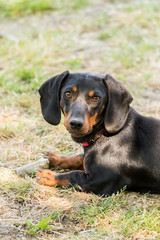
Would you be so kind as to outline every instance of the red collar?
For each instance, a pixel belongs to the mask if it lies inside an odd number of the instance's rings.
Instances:
[[[101,137],[106,131],[103,131],[103,132],[97,135],[92,139],[88,142],[84,142],[80,143],[82,147],[83,146],[85,147],[88,146],[92,143],[93,143]]]
[[[83,146],[89,146],[89,143],[88,142],[79,143]]]

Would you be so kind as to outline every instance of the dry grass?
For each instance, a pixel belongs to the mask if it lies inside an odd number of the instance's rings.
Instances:
[[[0,172],[0,223],[0,239],[8,239],[120,239],[160,239],[160,211],[159,196],[155,195],[121,192],[115,196],[104,199],[94,195],[79,192],[73,188],[68,189],[62,188],[52,188],[41,186],[31,177],[21,178],[16,176],[13,169],[24,164],[37,160],[41,157],[41,152],[45,150],[53,150],[67,155],[81,152],[81,148],[72,142],[62,123],[56,127],[49,126],[42,118],[37,90],[43,81],[52,76],[67,69],[73,72],[83,71],[102,73],[106,72],[121,80],[133,94],[134,98],[133,106],[141,113],[154,116],[159,118],[160,110],[160,103],[159,99],[160,91],[159,73],[160,69],[159,43],[160,35],[160,8],[159,1],[130,1],[116,0],[112,1],[94,0],[89,3],[85,1],[79,2],[75,10],[71,0],[71,9],[67,9],[63,3],[57,10],[44,12],[45,7],[38,10],[33,15],[32,6],[28,4],[26,12],[23,7],[19,13],[16,7],[6,5],[8,10],[1,9],[0,13],[6,17],[1,19],[0,26],[0,56],[0,139],[1,143],[0,148],[1,155]],[[10,18],[14,16],[14,20]]]

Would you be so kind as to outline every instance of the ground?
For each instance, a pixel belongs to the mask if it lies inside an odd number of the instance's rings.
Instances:
[[[21,178],[14,173],[15,168],[37,160],[42,156],[41,152],[45,150],[53,150],[64,155],[78,153],[82,151],[81,147],[73,142],[63,126],[63,118],[61,124],[56,127],[47,124],[42,118],[37,90],[45,80],[63,71],[80,72],[108,73],[123,82],[134,97],[132,105],[138,112],[146,116],[160,117],[160,81],[159,77],[160,69],[160,6],[158,0],[148,1],[111,0],[77,1],[67,0],[68,6],[61,0],[59,6],[52,6],[35,9],[32,5],[27,5],[27,1],[23,0],[25,8],[17,7],[17,1],[13,5],[6,3],[7,8],[1,8],[0,37],[0,136],[1,143],[0,148],[1,155],[0,172],[0,239],[4,240],[17,239],[120,239],[160,239],[160,195],[132,193],[125,192],[123,188],[119,193],[108,198],[103,198],[90,194],[82,193],[73,188],[52,188],[39,185],[34,178],[35,174]],[[43,3],[39,0],[39,7]],[[0,0],[5,5],[4,1]]]

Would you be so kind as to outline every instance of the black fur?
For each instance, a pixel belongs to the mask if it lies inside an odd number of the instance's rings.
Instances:
[[[74,102],[72,99],[72,107],[77,100],[77,96],[83,96],[85,100],[86,108],[81,108],[81,102],[79,107],[77,111],[81,117],[87,113],[93,115],[104,103],[106,107],[99,117],[98,121],[90,132],[81,138],[72,137],[75,141],[80,142],[85,140],[90,141],[95,133],[95,128],[99,132],[105,130],[102,136],[98,138],[95,142],[91,142],[89,146],[84,147],[84,167],[85,171],[74,171],[63,174],[56,174],[55,179],[68,179],[72,185],[79,185],[85,191],[106,196],[116,192],[125,186],[130,190],[143,192],[160,193],[160,120],[142,116],[135,111],[130,105],[132,101],[132,96],[120,82],[107,75],[105,76],[86,73],[79,73],[69,74],[68,71],[45,82],[40,89],[42,112],[45,119],[50,123],[55,125],[60,122],[60,107],[59,102],[61,98],[62,104],[67,110],[67,100],[64,99],[64,90],[73,86],[77,86],[79,92],[76,93]],[[97,91],[101,96],[101,102],[94,106],[88,102],[86,93],[92,90]],[[69,111],[71,107],[71,103],[68,102]],[[72,115],[75,115],[73,110]]]

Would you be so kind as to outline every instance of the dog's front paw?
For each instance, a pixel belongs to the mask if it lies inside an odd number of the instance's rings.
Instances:
[[[43,153],[43,156],[48,158],[49,162],[49,167],[60,167],[61,163],[61,156],[59,154],[52,152],[47,152],[47,151]]]
[[[55,178],[56,173],[50,170],[39,170],[41,171],[37,172],[36,177],[37,180],[40,184],[48,186],[56,186],[57,184],[57,180]]]
[[[56,174],[56,172],[49,170],[39,170],[41,171],[37,172],[36,177],[38,182],[43,185],[50,186],[67,186],[71,185],[71,183],[67,176],[65,175],[67,174]]]

